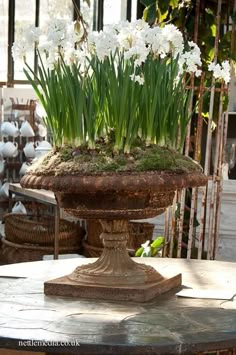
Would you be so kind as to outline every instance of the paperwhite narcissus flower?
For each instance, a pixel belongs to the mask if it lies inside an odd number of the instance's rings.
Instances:
[[[117,39],[114,33],[110,32],[110,33],[105,31],[101,31],[99,32],[92,32],[88,37],[88,42],[91,48],[94,46],[94,49],[96,54],[100,61],[101,60],[105,60],[103,59],[115,50],[118,44]]]
[[[144,78],[139,75],[132,74],[131,76],[130,74],[130,77],[132,81],[137,82],[141,85],[145,84],[144,83]]]
[[[23,30],[23,31],[22,35],[25,39],[27,43],[38,43],[40,38],[41,30],[39,28],[32,25],[31,24],[28,28],[27,26],[27,30]]]
[[[141,247],[143,247],[143,251],[141,256],[151,256],[151,248],[149,244],[150,244],[150,240],[147,240],[145,243],[141,244]]]
[[[195,73],[195,76],[200,76],[202,71],[197,68],[201,67],[202,63],[200,56],[200,50],[199,48],[194,42],[190,41],[189,43],[188,41],[189,50],[184,52],[180,54],[179,59],[179,73],[181,74],[184,72]]]
[[[66,35],[68,24],[66,21],[67,20],[59,19],[50,19],[52,20],[48,23],[47,34],[48,40],[53,42],[55,46],[58,46],[63,45]]]
[[[18,59],[22,59],[25,60],[29,51],[33,50],[33,47],[30,47],[29,43],[23,40],[19,42],[14,42],[13,46],[12,47],[12,55],[15,61]]]
[[[183,52],[184,46],[183,36],[182,34],[174,25],[170,24],[165,26],[164,26],[162,30],[163,40],[162,42],[164,43],[165,42],[169,43],[171,53],[173,54],[174,58],[179,54],[180,54]]]
[[[126,60],[135,59],[135,66],[139,66],[143,64],[149,55],[151,56],[163,58],[169,55],[175,57],[179,56],[179,68],[180,72],[186,71],[199,73],[198,65],[201,65],[200,55],[200,51],[196,44],[190,44],[191,49],[188,53],[184,51],[184,43],[182,34],[175,26],[170,24],[162,28],[158,27],[151,28],[144,20],[139,20],[132,22],[122,21],[118,24],[106,26],[103,31],[97,32],[89,32],[88,38],[87,47],[80,43],[79,47],[83,46],[82,50],[86,55],[95,54],[99,60],[103,60],[112,53],[123,53]],[[78,49],[79,42],[83,34],[82,25],[80,30],[77,25],[75,30],[74,23],[67,24],[65,20],[61,19],[51,20],[44,32],[40,34],[39,29],[31,26],[25,30],[19,42],[14,44],[13,49],[13,57],[26,57],[27,51],[31,50],[35,42],[40,53],[45,55],[50,68],[54,57],[56,61],[62,55],[67,64],[74,63],[76,58],[73,48]]]
[[[219,79],[224,80],[224,81],[227,85],[230,81],[230,72],[231,70],[229,61],[223,61],[221,65],[219,63],[215,64],[216,63],[210,63],[208,66],[208,70],[213,72],[213,76],[215,79]]]
[[[21,39],[13,45],[12,51],[14,59],[22,57],[25,61],[28,52],[33,51],[34,45],[36,45],[41,56],[48,68],[52,69],[55,63],[62,57],[66,64],[79,63],[81,60],[84,67],[94,54],[101,62],[111,54],[116,56],[123,53],[125,61],[134,60],[134,68],[141,67],[149,57],[155,59],[159,57],[161,59],[171,56],[178,59],[178,75],[176,81],[184,72],[193,73],[198,77],[201,73],[200,68],[202,64],[200,56],[200,50],[196,43],[192,41],[188,42],[188,49],[184,50],[184,42],[182,33],[172,24],[168,24],[163,27],[155,27],[151,28],[144,20],[137,20],[133,22],[123,21],[117,24],[106,26],[103,31],[98,32],[94,31],[89,32],[87,43],[79,43],[84,33],[82,26],[75,26],[74,22],[69,24],[63,19],[52,19],[48,25],[44,32],[33,26],[23,29]],[[230,64],[226,61],[221,65],[210,63],[209,69],[213,74],[216,79],[223,79],[227,85],[230,79]],[[130,76],[131,80],[135,81],[142,85],[144,84],[144,76],[137,74],[134,69],[134,73]]]

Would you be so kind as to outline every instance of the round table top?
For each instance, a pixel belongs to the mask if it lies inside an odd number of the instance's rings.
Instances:
[[[0,348],[30,350],[37,352],[95,354],[126,354],[130,351],[134,354],[194,354],[202,351],[219,350],[229,348],[236,348],[236,291],[236,263],[213,261],[158,258],[136,258],[136,261],[149,264],[156,268],[164,276],[172,276],[178,273],[182,273],[182,287],[178,290],[173,290],[148,303],[120,302],[91,299],[80,299],[50,296],[45,296],[43,292],[43,282],[68,274],[77,266],[90,262],[95,259],[75,258],[67,259],[41,261],[0,266]],[[180,297],[175,294],[182,289],[185,297]]]

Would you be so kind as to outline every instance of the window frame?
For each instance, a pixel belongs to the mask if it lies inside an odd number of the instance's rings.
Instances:
[[[15,10],[16,0],[10,0],[8,3],[8,39],[7,62],[7,81],[0,81],[0,87],[6,86],[9,87],[14,87],[14,85],[28,84],[28,80],[15,80],[14,75],[14,63],[11,50],[15,37]],[[97,30],[98,31],[103,29],[104,11],[104,0],[94,0],[93,30]],[[40,22],[40,0],[35,0],[35,9],[34,20],[35,26],[39,26]],[[131,20],[132,4],[132,0],[126,0],[126,19],[130,21]],[[72,0],[76,6],[80,9],[80,0]],[[34,66],[36,70],[37,64],[37,58],[35,55]],[[138,0],[137,3],[137,13],[139,13],[140,4]],[[75,9],[74,8],[73,19],[75,20],[77,17]]]

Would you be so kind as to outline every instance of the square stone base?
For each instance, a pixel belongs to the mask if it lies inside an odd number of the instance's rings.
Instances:
[[[44,283],[44,292],[46,295],[63,296],[81,298],[98,299],[109,300],[128,301],[145,302],[149,301],[158,296],[168,291],[181,285],[183,275],[179,274],[175,276],[167,279],[167,278],[157,283],[145,284],[137,286],[123,287],[118,285],[114,287],[95,285],[87,285],[72,281],[66,276],[51,280]]]

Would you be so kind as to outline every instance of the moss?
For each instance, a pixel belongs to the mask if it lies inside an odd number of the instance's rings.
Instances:
[[[192,171],[197,171],[202,170],[200,166],[190,158],[183,156],[179,153],[171,149],[154,145],[146,146],[143,143],[139,146],[135,146],[128,155],[123,153],[115,154],[112,150],[112,145],[108,144],[101,140],[96,146],[96,150],[89,150],[86,146],[75,149],[68,147],[61,148],[49,153],[46,157],[33,167],[33,170],[43,175],[56,175],[77,174],[99,174],[102,172],[121,172],[144,171],[162,170],[169,171],[181,171],[185,172]]]
[[[142,160],[141,158],[137,165],[137,170],[143,171],[156,170],[160,170],[158,169],[165,170],[171,169],[176,165],[175,160],[172,156],[163,156],[159,154],[156,155],[152,154],[147,157],[143,157]]]
[[[115,155],[114,160],[118,166],[119,165],[121,167],[123,167],[127,165],[127,158],[126,160],[124,156],[118,156],[120,155],[116,156]]]
[[[118,163],[114,162],[107,162],[109,163],[102,164],[97,166],[97,171],[103,172],[110,171],[112,172],[119,171],[120,165]]]

